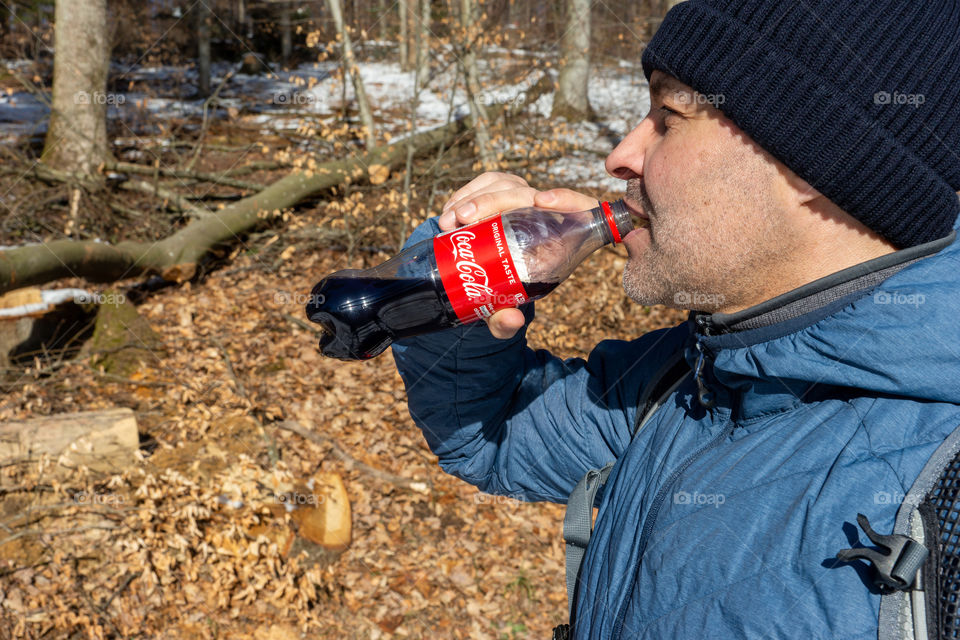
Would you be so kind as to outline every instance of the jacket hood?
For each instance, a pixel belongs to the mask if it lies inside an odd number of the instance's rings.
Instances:
[[[797,404],[814,385],[822,385],[937,402],[960,404],[960,244],[955,235],[949,245],[904,267],[872,289],[858,291],[801,316],[764,327],[711,336],[698,333],[693,317],[690,321],[691,335],[685,356],[693,367],[699,354],[695,343],[699,342],[712,366],[706,369],[713,383],[744,394],[781,395],[783,402]],[[763,411],[776,410],[778,402],[760,407]]]

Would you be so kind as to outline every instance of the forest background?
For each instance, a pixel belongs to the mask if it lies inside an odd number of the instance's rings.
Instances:
[[[389,353],[365,363],[327,360],[316,352],[318,332],[302,312],[313,283],[334,270],[375,266],[395,253],[415,226],[435,214],[454,191],[484,170],[512,171],[539,188],[566,186],[607,200],[622,196],[623,183],[604,174],[603,158],[649,109],[647,86],[639,61],[644,47],[675,0],[193,0],[0,0],[0,620],[0,638],[542,638],[566,618],[561,506],[487,495],[442,472],[407,411],[404,390]],[[681,312],[631,303],[619,286],[626,252],[612,246],[595,254],[538,307],[528,343],[564,357],[583,357],[603,338],[629,339],[682,320]]]

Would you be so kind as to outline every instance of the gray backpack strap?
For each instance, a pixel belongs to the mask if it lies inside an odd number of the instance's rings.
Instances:
[[[960,551],[954,542],[956,534],[954,527],[960,507],[957,488],[960,477],[960,426],[947,437],[930,458],[906,495],[897,513],[894,532],[922,541],[931,551],[931,562],[919,574],[913,588],[907,591],[898,590],[881,596],[878,640],[925,640],[937,638],[941,634],[945,637],[955,637],[958,625],[956,613],[945,619],[941,592],[956,593],[960,587],[956,579],[956,571],[937,577],[944,563],[954,567],[960,558]],[[945,547],[940,537],[942,527],[951,539]]]
[[[568,499],[563,526],[563,537],[566,543],[566,579],[568,598],[568,608],[572,618],[575,590],[583,558],[593,530],[593,508],[597,492],[606,482],[610,472],[615,463],[610,462],[600,469],[591,469],[581,478]]]

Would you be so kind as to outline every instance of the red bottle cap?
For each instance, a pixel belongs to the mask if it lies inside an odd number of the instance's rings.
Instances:
[[[610,202],[604,201],[600,203],[611,231],[615,244],[623,242],[621,236],[616,224],[613,213],[610,207]]]

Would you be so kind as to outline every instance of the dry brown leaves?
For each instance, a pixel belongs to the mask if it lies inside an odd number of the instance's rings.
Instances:
[[[310,237],[313,230],[372,228],[356,245],[391,246],[396,232],[378,226],[383,202],[376,193],[329,208],[297,217],[282,233],[239,249],[231,262],[199,283],[155,292],[138,309],[163,339],[166,349],[131,384],[105,379],[79,359],[50,377],[30,376],[0,405],[0,420],[72,410],[125,406],[135,409],[144,434],[156,439],[156,449],[111,478],[78,470],[50,484],[50,461],[0,468],[0,488],[22,487],[0,502],[0,627],[0,637],[167,638],[343,638],[538,638],[566,618],[560,505],[523,503],[488,496],[442,472],[407,413],[403,386],[388,354],[366,363],[343,363],[318,356],[314,335],[286,317],[303,318],[303,307],[313,282],[332,270],[373,265],[389,255],[326,249]],[[623,250],[598,252],[538,308],[538,319],[529,334],[531,344],[565,356],[583,356],[602,338],[633,336],[683,319],[679,313],[640,307],[626,300],[620,288]],[[296,523],[276,499],[320,471],[339,472],[344,479],[353,509],[353,544],[341,554],[330,553],[296,535]],[[334,439],[355,459],[390,472],[430,483],[430,493],[412,492],[345,467],[330,451],[270,424],[283,419],[294,419]]]

